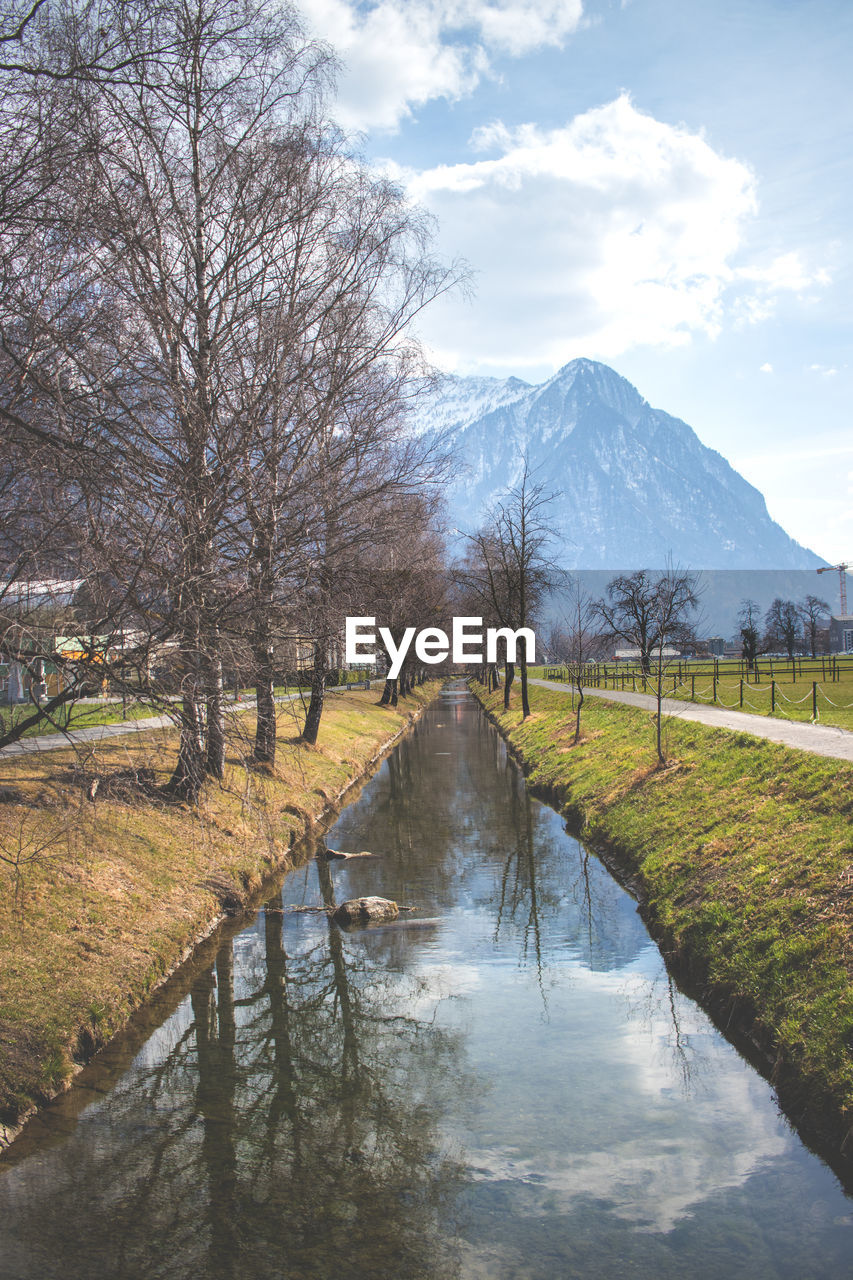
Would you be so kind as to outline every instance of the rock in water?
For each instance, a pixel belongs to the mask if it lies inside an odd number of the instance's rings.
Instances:
[[[368,896],[350,900],[340,905],[334,913],[333,918],[338,924],[345,927],[362,926],[372,923],[389,921],[397,918],[399,911],[397,903],[377,896]]]

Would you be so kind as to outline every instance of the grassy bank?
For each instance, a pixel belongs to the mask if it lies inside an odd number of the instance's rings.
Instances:
[[[557,805],[592,847],[606,852],[637,890],[648,923],[691,990],[700,996],[723,1025],[746,1033],[771,1074],[782,1104],[797,1124],[830,1152],[851,1155],[853,1110],[853,767],[751,737],[679,720],[665,727],[667,767],[656,769],[651,715],[626,706],[590,698],[583,708],[583,740],[572,746],[571,700],[566,694],[531,688],[532,716],[524,723],[517,707],[503,713],[501,691],[488,697],[476,684],[473,688],[524,764],[531,785]]]
[[[718,663],[718,676],[712,673],[707,662],[698,664],[693,671],[689,662],[671,664],[664,674],[663,689],[665,697],[799,722],[812,722],[816,718],[818,723],[853,730],[853,664],[845,657],[837,660],[836,679],[821,677],[821,661],[802,660],[805,674],[792,674],[791,665],[763,658],[759,660],[760,674],[744,678],[739,664]],[[600,665],[590,677],[591,686],[602,689],[654,693],[654,687],[644,687],[640,668],[634,664],[610,664]],[[549,670],[562,669],[539,666],[530,669],[531,676],[543,677]],[[828,658],[822,665],[825,672],[829,664]]]
[[[437,691],[436,683],[419,690],[395,708],[378,707],[375,690],[329,697],[316,748],[299,742],[294,710],[282,708],[276,770],[247,768],[245,761],[255,722],[251,712],[231,716],[226,774],[221,784],[210,784],[198,809],[164,801],[157,787],[169,777],[176,758],[176,734],[164,731],[139,734],[73,752],[65,751],[0,759],[0,1147],[22,1112],[56,1092],[73,1075],[74,1063],[91,1055],[224,915],[239,912],[270,874],[306,852],[293,847],[334,809],[344,789],[364,772]]]

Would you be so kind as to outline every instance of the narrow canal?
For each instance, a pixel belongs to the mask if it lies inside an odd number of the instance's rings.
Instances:
[[[0,1161],[0,1274],[12,1280],[91,1277],[262,1280],[539,1280],[686,1277],[702,1280],[840,1277],[853,1275],[853,1208],[830,1171],[804,1148],[774,1107],[771,1091],[671,982],[630,898],[566,831],[557,814],[530,798],[501,741],[468,693],[446,691],[339,820],[327,840],[332,848],[378,855],[348,862],[314,861],[286,878],[281,895],[179,986],[163,991],[148,1019],[113,1044]],[[288,910],[375,892],[416,908],[397,925],[344,934],[318,912]]]

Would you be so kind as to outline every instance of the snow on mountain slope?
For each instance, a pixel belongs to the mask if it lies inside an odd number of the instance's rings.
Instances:
[[[516,377],[505,380],[484,377],[463,378],[448,374],[441,382],[437,394],[424,397],[417,405],[409,422],[416,432],[427,430],[440,431],[449,427],[454,429],[464,426],[491,411],[522,397],[533,388]]]
[[[721,455],[703,445],[688,424],[650,406],[628,381],[604,364],[578,358],[543,384],[533,387],[517,379],[447,378],[417,412],[418,430],[450,433],[463,464],[449,495],[452,522],[469,531],[481,519],[489,503],[518,481],[525,451],[538,479],[561,494],[552,507],[562,544],[560,557],[567,568],[663,566],[669,558],[686,567],[810,569],[823,563],[818,556],[793,541],[769,516],[762,494],[737,473]]]

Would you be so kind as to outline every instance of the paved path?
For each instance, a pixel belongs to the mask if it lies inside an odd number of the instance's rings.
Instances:
[[[853,762],[853,733],[837,727],[801,722],[783,721],[768,717],[668,698],[663,698],[662,709],[665,715],[750,734],[820,755]],[[638,693],[606,690],[584,687],[585,696],[599,697],[649,710],[656,710],[656,699],[652,696]],[[534,679],[530,683],[566,694],[570,693],[572,686],[566,683]]]
[[[166,714],[147,718],[102,725],[95,725],[63,733],[24,738],[0,749],[0,758],[10,756],[38,753],[75,746],[84,743],[95,743],[115,737],[161,728],[177,729],[175,720]],[[242,711],[254,708],[256,703],[254,698],[246,698],[237,703],[230,699],[226,704],[226,713],[235,710]],[[345,686],[334,686],[327,689],[327,694],[335,695],[354,689],[365,689],[363,684]],[[277,697],[275,702],[282,703],[292,701],[299,697],[299,692]]]
[[[163,715],[113,724],[90,726],[65,733],[58,733],[21,739],[0,749],[0,758],[11,756],[44,752],[74,746],[83,743],[95,743],[106,739],[163,727],[175,728],[175,721],[170,717]]]

